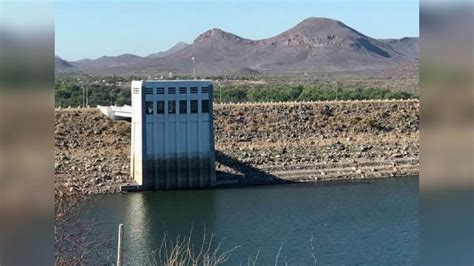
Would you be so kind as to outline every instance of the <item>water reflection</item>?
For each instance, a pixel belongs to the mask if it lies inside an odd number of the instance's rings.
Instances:
[[[144,258],[148,258],[153,250],[158,250],[166,233],[173,239],[179,235],[182,237],[189,236],[192,230],[193,243],[197,246],[200,245],[205,230],[212,231],[213,223],[216,219],[214,211],[214,194],[207,191],[170,191],[168,192],[158,192],[136,193],[125,196],[127,200],[120,200],[124,205],[126,214],[123,218],[126,228],[124,236],[125,242],[125,256],[133,263],[143,263]],[[115,207],[115,203],[109,202]]]
[[[134,195],[124,202],[126,215],[124,217],[125,228],[124,233],[125,248],[123,253],[125,261],[129,261],[136,257],[147,257],[148,255],[141,247],[147,247],[152,245],[152,239],[150,239],[149,225],[153,222],[148,220],[149,212],[147,208],[144,208],[145,197],[141,194]]]

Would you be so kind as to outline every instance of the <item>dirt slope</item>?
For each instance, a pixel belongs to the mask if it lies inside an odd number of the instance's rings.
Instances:
[[[285,181],[329,180],[418,174],[419,136],[419,101],[366,101],[368,102],[255,104],[243,105],[216,105],[214,111],[215,135],[219,176],[219,182],[224,183],[258,184],[272,182],[268,177]],[[125,121],[112,121],[95,109],[64,109],[55,111],[55,147],[56,161],[55,166],[56,188],[64,193],[96,193],[117,191],[120,184],[129,182],[130,124]]]

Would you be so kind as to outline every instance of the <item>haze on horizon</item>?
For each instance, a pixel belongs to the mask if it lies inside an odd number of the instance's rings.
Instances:
[[[56,36],[55,40],[56,54],[66,60],[73,61],[86,58],[93,59],[106,55],[113,56],[124,54],[132,54],[143,56],[169,49],[178,42],[192,43],[198,35],[212,28],[218,28],[238,35],[242,37],[256,40],[272,37],[294,26],[308,17],[325,17],[338,20],[371,37],[381,38],[419,37],[419,1],[405,0],[396,2],[388,1],[356,1],[350,2],[340,1],[330,2],[322,1],[308,2],[300,1],[293,3],[284,2],[270,3],[261,2],[257,3],[208,2],[194,1],[172,3],[168,2],[155,3],[151,2],[141,2],[135,3],[124,1],[118,3],[102,2],[83,2],[83,3],[60,1],[56,4]]]

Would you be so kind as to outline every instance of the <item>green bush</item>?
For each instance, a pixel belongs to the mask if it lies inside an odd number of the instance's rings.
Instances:
[[[131,97],[129,89],[124,89],[111,85],[108,86],[96,84],[88,85],[81,85],[81,86],[71,83],[62,83],[56,84],[55,93],[55,105],[64,107],[69,106],[76,106],[83,105],[83,94],[87,89],[88,97],[88,102],[89,106],[106,105],[118,105],[131,104]]]
[[[216,87],[215,92],[215,101],[218,102],[267,102],[274,101],[278,102],[293,101],[309,101],[340,100],[358,100],[381,99],[403,99],[416,98],[416,95],[407,92],[399,91],[393,91],[381,88],[340,88],[326,87],[317,85],[305,86],[300,85],[296,86],[260,86],[251,87],[247,86],[236,86]]]
[[[214,93],[214,101],[218,103],[221,102],[238,102],[303,101],[346,100],[392,99],[402,99],[417,98],[417,95],[403,91],[396,91],[380,88],[344,87],[340,86],[336,88],[332,86],[322,85],[266,85],[241,85],[215,86]],[[55,92],[56,106],[75,106],[82,105],[84,88],[88,90],[89,106],[104,105],[119,105],[130,104],[131,100],[130,89],[117,87],[117,81],[126,82],[132,79],[140,79],[140,77],[91,77],[87,76],[79,78],[73,77],[65,78],[56,81],[56,88]]]

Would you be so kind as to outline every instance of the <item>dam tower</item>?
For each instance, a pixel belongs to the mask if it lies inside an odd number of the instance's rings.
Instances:
[[[132,117],[131,126],[131,173],[133,178],[143,190],[157,190],[213,187],[216,183],[215,170],[215,157],[213,123],[213,87],[211,80],[142,80],[140,81],[132,81],[131,86]]]

